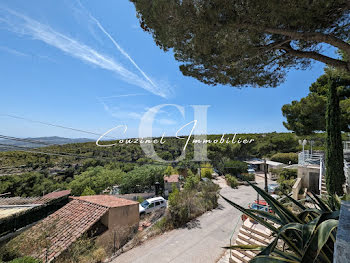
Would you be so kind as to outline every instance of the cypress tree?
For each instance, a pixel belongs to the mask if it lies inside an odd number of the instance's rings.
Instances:
[[[329,87],[327,99],[326,120],[326,157],[325,161],[326,167],[326,180],[327,190],[329,194],[334,194],[343,195],[343,185],[345,181],[344,171],[343,154],[343,148],[341,135],[340,118],[340,114],[339,98],[337,92],[337,79],[330,77],[328,84]]]

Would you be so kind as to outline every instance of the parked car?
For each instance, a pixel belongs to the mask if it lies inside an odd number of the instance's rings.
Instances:
[[[162,197],[153,197],[155,198],[151,198],[144,201],[140,204],[139,205],[139,211],[140,215],[152,213],[152,212],[166,207],[166,200]]]
[[[255,173],[255,169],[251,168],[250,168],[246,171],[250,174],[254,174]]]
[[[279,184],[273,183],[271,184],[269,184],[268,187],[268,193],[273,194],[275,194],[276,190],[279,186]]]
[[[274,213],[270,206],[269,206],[265,200],[255,200],[254,203],[250,203],[248,206],[249,209],[258,210],[259,210],[273,214]],[[250,217],[246,216],[248,215],[242,214],[241,218],[243,222],[248,218]],[[253,221],[255,220],[251,219],[249,220]]]

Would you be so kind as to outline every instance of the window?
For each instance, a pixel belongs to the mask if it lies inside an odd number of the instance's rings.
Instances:
[[[160,202],[156,202],[155,205],[155,206],[159,206],[160,204]]]
[[[147,207],[149,208],[153,208],[154,207],[154,203],[152,203]]]
[[[141,205],[143,208],[147,208],[149,204],[149,202],[145,200],[145,201],[142,202]]]

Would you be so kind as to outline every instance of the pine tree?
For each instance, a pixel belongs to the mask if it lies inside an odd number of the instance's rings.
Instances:
[[[326,180],[327,190],[329,194],[334,194],[343,195],[343,185],[345,181],[344,171],[343,154],[343,150],[341,134],[340,119],[340,113],[339,98],[337,92],[337,79],[330,78],[329,83],[329,89],[327,99],[326,122],[326,130],[327,134],[326,139]]]

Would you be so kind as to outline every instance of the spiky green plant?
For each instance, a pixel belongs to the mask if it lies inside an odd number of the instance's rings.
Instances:
[[[298,212],[294,212],[286,206],[255,185],[250,184],[266,201],[275,213],[273,214],[262,211],[244,208],[222,196],[231,205],[259,223],[272,231],[275,238],[268,246],[240,245],[231,246],[227,248],[242,250],[250,250],[261,251],[250,262],[255,263],[300,262],[304,263],[317,262],[327,262],[331,263],[333,260],[333,254],[339,215],[339,205],[334,205],[330,206],[316,195],[309,196],[314,208],[307,207],[303,204],[287,195],[284,196],[294,205]],[[339,198],[333,198],[332,202],[339,202]]]

